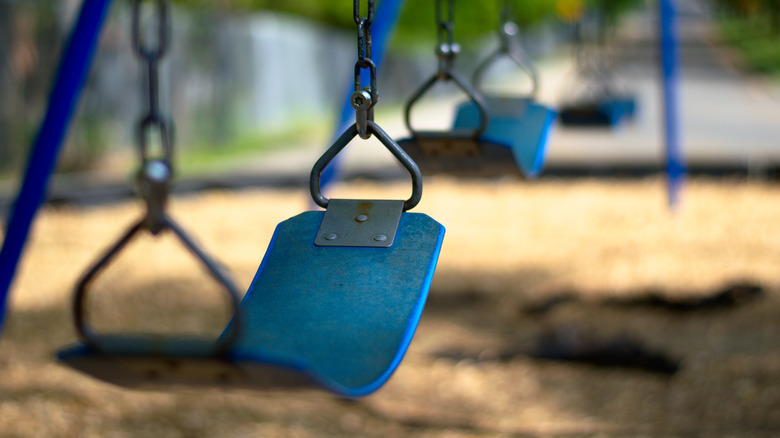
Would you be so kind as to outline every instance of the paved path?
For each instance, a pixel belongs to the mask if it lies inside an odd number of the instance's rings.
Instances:
[[[746,75],[736,69],[735,54],[717,43],[717,35],[712,22],[705,16],[689,15],[680,18],[682,71],[680,88],[683,146],[687,160],[693,166],[747,166],[753,171],[759,172],[767,166],[780,164],[780,92],[767,81]],[[623,53],[621,68],[616,74],[626,88],[636,92],[639,111],[638,120],[612,133],[557,129],[549,149],[549,164],[554,165],[564,162],[612,165],[660,162],[663,156],[661,94],[655,26],[651,15],[642,15],[631,18],[625,25],[621,36]]]

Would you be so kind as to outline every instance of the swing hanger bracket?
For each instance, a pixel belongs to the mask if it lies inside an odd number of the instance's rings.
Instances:
[[[437,45],[435,51],[438,61],[438,70],[414,92],[405,105],[404,114],[404,120],[407,128],[414,139],[435,136],[452,137],[452,134],[431,132],[427,133],[420,132],[413,127],[411,121],[412,109],[422,96],[426,94],[438,82],[451,82],[467,95],[470,100],[474,102],[479,112],[479,124],[475,129],[458,133],[460,137],[466,136],[476,140],[487,128],[488,121],[487,106],[481,94],[457,73],[454,68],[455,60],[460,51],[460,45],[454,42],[454,0],[447,0],[446,15],[445,20],[444,8],[442,4],[444,0],[436,0],[435,7],[435,14],[437,29]],[[445,141],[450,144],[451,137]]]
[[[416,164],[374,121],[374,107],[378,101],[377,68],[372,59],[372,45],[370,27],[374,17],[374,0],[367,0],[367,17],[360,17],[360,0],[354,0],[354,20],[357,26],[357,61],[354,67],[354,89],[349,102],[356,112],[356,123],[347,129],[323,155],[315,163],[310,176],[310,189],[312,197],[316,204],[326,209],[315,239],[314,244],[321,247],[344,247],[389,248],[393,245],[403,212],[416,206],[422,195],[422,177]],[[349,142],[356,136],[367,139],[374,135],[410,172],[413,187],[411,197],[405,201],[395,200],[329,199],[322,194],[320,184],[322,171]],[[361,74],[366,68],[369,72],[370,86],[362,87]]]

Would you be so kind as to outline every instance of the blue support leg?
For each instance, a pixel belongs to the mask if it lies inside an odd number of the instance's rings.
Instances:
[[[373,59],[376,64],[378,72],[380,71],[387,45],[394,31],[405,2],[404,0],[383,0],[378,3],[374,21],[371,27],[373,44]],[[351,105],[350,98],[353,91],[353,83],[350,81],[341,112],[333,137],[335,141],[355,120],[355,111]],[[323,189],[330,183],[337,179],[340,169],[338,156],[322,173],[321,185]],[[361,75],[361,83],[366,84],[370,83],[367,70],[362,70]]]
[[[679,81],[679,68],[677,10],[676,0],[659,0],[661,54],[663,81],[665,131],[666,153],[666,169],[668,180],[668,198],[670,207],[674,208],[678,204],[681,190],[685,177],[686,169],[680,141],[678,85]]]
[[[75,24],[65,47],[49,98],[48,107],[36,138],[33,143],[27,167],[21,188],[11,211],[0,256],[0,331],[2,329],[9,292],[34,216],[45,198],[48,181],[57,161],[58,153],[65,137],[90,68],[97,42],[112,0],[84,0]]]

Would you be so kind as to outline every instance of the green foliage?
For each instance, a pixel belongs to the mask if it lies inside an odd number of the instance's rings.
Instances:
[[[722,18],[720,25],[720,31],[722,39],[737,48],[740,52],[747,67],[756,72],[775,74],[780,74],[780,36],[773,31],[769,21],[756,18],[736,17]]]
[[[716,0],[715,4],[721,13],[720,23],[720,35],[728,43],[739,49],[748,68],[757,72],[773,74],[780,74],[780,0],[745,0],[741,1],[729,0]]]
[[[345,0],[338,1],[306,0],[291,1],[287,0],[176,0],[176,2],[190,7],[205,8],[220,11],[268,10],[296,15],[339,27],[350,28],[354,26],[352,14],[352,2]],[[491,31],[496,28],[500,1],[456,1],[456,31],[459,36],[465,39]],[[397,35],[402,41],[417,41],[421,39],[433,39],[435,34],[434,9],[434,1],[407,0],[398,28]],[[518,22],[522,25],[532,25],[548,17],[555,7],[555,0],[512,0]]]
[[[347,0],[334,1],[310,0],[174,0],[178,3],[192,7],[207,8],[217,11],[232,11],[267,10],[292,14],[342,28],[352,28],[354,24],[352,17],[352,2]],[[499,11],[503,4],[503,0],[487,1],[477,1],[455,0],[455,37],[458,42],[467,45],[475,39],[490,32],[494,32],[498,25]],[[406,3],[399,22],[394,43],[397,47],[413,47],[432,42],[436,39],[435,1],[408,0]],[[516,22],[524,27],[534,26],[546,20],[555,19],[556,8],[562,0],[509,0]],[[582,3],[584,7],[599,8],[610,19],[616,19],[620,13],[641,2],[641,0],[568,0],[568,3]]]
[[[464,45],[483,35],[496,31],[500,14],[501,2],[497,1],[459,1],[455,6],[454,34],[455,40]],[[437,27],[435,20],[435,2],[431,1],[419,2],[408,1],[401,16],[397,31],[395,45],[404,47],[418,45],[422,42],[431,42],[436,39]],[[523,27],[531,26],[553,17],[555,2],[550,0],[511,0],[515,21]]]
[[[588,3],[590,8],[596,9],[602,14],[607,22],[613,23],[618,19],[621,14],[642,2],[634,0],[589,0]]]

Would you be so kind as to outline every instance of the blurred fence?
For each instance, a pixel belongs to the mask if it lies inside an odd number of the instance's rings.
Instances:
[[[334,106],[343,91],[346,74],[338,74],[351,68],[352,44],[348,35],[291,17],[266,14],[253,14],[248,16],[216,15],[173,8],[171,51],[161,66],[161,97],[163,108],[175,117],[177,144],[207,146],[246,132],[283,129],[292,122],[321,114]],[[44,3],[0,2],[0,42],[4,56],[0,58],[1,84],[0,156],[2,171],[20,167],[45,106],[48,89],[69,27],[74,2]],[[92,70],[60,164],[60,171],[93,167],[107,152],[132,152],[134,122],[142,110],[143,96],[141,68],[132,51],[129,37],[130,13],[124,2],[117,2],[104,30]]]

